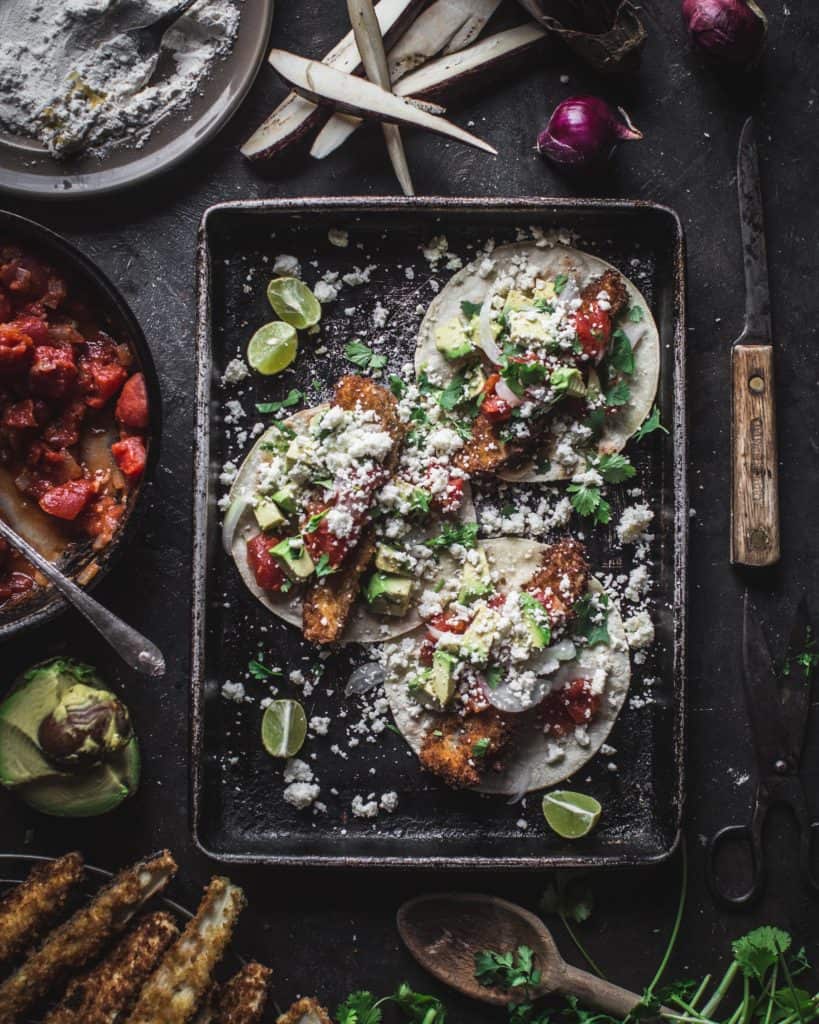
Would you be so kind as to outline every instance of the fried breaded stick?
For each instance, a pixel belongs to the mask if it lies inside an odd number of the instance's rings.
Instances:
[[[164,912],[157,912],[142,919],[101,963],[91,971],[71,982],[59,1004],[45,1018],[42,1024],[114,1024],[123,1019],[134,1003],[143,985],[172,941],[178,937],[179,931],[171,915]]]
[[[251,962],[246,965],[218,990],[215,1000],[215,1014],[213,1019],[216,1024],[256,1024],[261,1018],[266,1005],[271,969],[257,962]]]
[[[436,720],[435,729],[425,737],[419,756],[423,766],[440,777],[453,788],[465,788],[477,785],[485,771],[505,746],[512,734],[512,725],[510,718],[493,709],[462,716],[454,714],[445,715],[443,719]],[[483,752],[479,758],[475,756],[475,747],[479,742],[483,746]]]
[[[336,572],[308,587],[303,606],[303,632],[306,639],[323,644],[336,642],[341,637],[358,593],[359,582],[374,557],[376,544],[371,531],[366,529],[351,558]],[[404,426],[399,417],[397,401],[390,391],[367,378],[348,374],[341,378],[336,387],[334,403],[347,411],[362,410],[371,411],[376,414],[380,428],[389,434],[393,441],[392,449],[383,462],[383,467],[390,475],[395,471],[404,434]]]
[[[494,472],[505,463],[510,453],[506,445],[498,438],[495,426],[483,413],[478,413],[472,425],[472,435],[455,455],[453,459],[455,466],[469,475]]]
[[[154,894],[163,889],[176,870],[176,864],[167,850],[128,868],[114,878],[93,900],[47,936],[40,948],[30,955],[17,971],[0,985],[0,1024],[14,1024],[34,1003],[43,998],[72,971],[76,971],[101,954],[111,939],[123,931],[142,905]]]
[[[188,1024],[209,988],[213,970],[221,959],[245,902],[242,890],[223,877],[214,877],[208,886],[195,916],[188,924],[180,937],[166,953],[157,969],[145,985],[128,1019],[128,1024]]]
[[[327,1010],[313,998],[305,997],[293,1004],[286,1013],[278,1017],[276,1024],[333,1024]]]
[[[0,902],[0,966],[26,948],[34,945],[50,923],[54,921],[66,904],[71,893],[81,880],[84,872],[82,855],[75,852],[35,867],[24,882],[10,891]]]
[[[627,288],[619,272],[613,269],[609,269],[586,285],[580,293],[582,308],[593,303],[597,304],[600,293],[606,293],[608,297],[609,308],[607,312],[613,321],[624,310],[630,300]]]
[[[574,606],[588,588],[589,568],[584,545],[579,541],[566,537],[548,546],[542,557],[540,566],[523,588],[531,592],[539,591],[538,597],[545,606],[553,629],[566,623],[571,616]]]

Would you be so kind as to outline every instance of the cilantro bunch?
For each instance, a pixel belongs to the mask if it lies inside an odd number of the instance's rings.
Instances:
[[[446,1024],[446,1010],[442,1002],[433,996],[415,992],[407,983],[402,983],[392,995],[377,999],[370,991],[360,990],[352,993],[336,1010],[336,1024],[381,1024],[383,1017],[382,1007],[392,1003],[400,1012],[402,1019],[413,1024]]]

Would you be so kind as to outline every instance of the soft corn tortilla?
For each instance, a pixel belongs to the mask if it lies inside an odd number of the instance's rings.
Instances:
[[[498,247],[490,254],[495,266],[488,274],[481,276],[482,257],[457,272],[431,303],[419,329],[415,359],[416,372],[423,368],[440,375],[444,383],[452,378],[457,366],[446,359],[435,347],[435,329],[459,316],[463,300],[482,305],[488,291],[496,289],[499,280],[517,272],[516,262],[525,258],[537,277],[550,278],[562,273],[577,277],[580,288],[607,270],[617,269],[600,258],[570,247],[560,246],[541,248],[533,243],[517,243]],[[659,332],[646,299],[632,282],[618,271],[628,290],[630,307],[638,304],[644,311],[644,319],[637,324],[622,318],[617,323],[628,337],[635,354],[635,371],[629,379],[632,400],[614,414],[606,417],[606,425],[597,447],[601,454],[620,451],[650,413],[655,400],[659,378],[660,352]],[[553,460],[555,441],[549,439],[540,454],[553,462],[547,471],[538,472],[533,462],[498,471],[497,476],[510,481],[553,481],[571,477],[573,470]],[[560,416],[559,405],[554,416]]]
[[[606,740],[623,705],[629,688],[631,672],[627,641],[620,612],[614,602],[610,600],[608,622],[611,645],[600,645],[582,650],[574,660],[564,663],[552,677],[559,685],[579,677],[589,678],[600,666],[607,670],[606,686],[598,713],[587,728],[588,744],[582,747],[572,735],[560,740],[548,737],[523,712],[522,724],[500,757],[506,768],[500,774],[490,770],[475,789],[479,792],[506,795],[521,795],[556,785],[580,770],[599,750]],[[547,546],[532,540],[502,538],[483,542],[483,547],[492,568],[502,574],[501,589],[520,588],[531,578],[539,565]],[[414,752],[419,755],[425,737],[435,728],[441,713],[424,709],[409,695],[407,682],[418,669],[414,662],[403,676],[386,681],[385,690],[396,725]],[[597,580],[590,580],[589,591],[604,589]],[[425,633],[419,629],[417,636],[419,644]],[[560,752],[560,758],[555,757],[556,747]]]
[[[253,491],[258,465],[265,456],[262,445],[275,435],[276,428],[271,427],[256,442],[242,464],[231,488],[229,498],[231,506],[236,500],[244,500],[248,502],[237,523],[233,536],[230,553],[244,583],[257,599],[271,612],[291,625],[302,628],[302,588],[294,587],[290,594],[277,594],[266,591],[259,587],[247,559],[246,546],[248,540],[260,532],[249,499]],[[415,608],[411,608],[405,616],[398,618],[376,615],[370,612],[363,600],[358,600],[354,606],[343,635],[342,642],[372,643],[400,636],[418,627],[421,621]],[[305,433],[313,416],[329,407],[326,404],[299,412],[283,422],[297,433]],[[476,515],[467,484],[459,517],[462,522],[476,522]]]

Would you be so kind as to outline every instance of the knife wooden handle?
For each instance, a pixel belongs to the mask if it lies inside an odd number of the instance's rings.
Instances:
[[[780,539],[773,350],[771,346],[736,344],[732,350],[732,450],[731,563],[760,567],[775,564],[780,559]]]

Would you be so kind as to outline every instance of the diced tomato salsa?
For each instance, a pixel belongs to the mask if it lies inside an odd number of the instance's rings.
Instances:
[[[68,542],[90,538],[97,549],[109,543],[119,525],[130,491],[143,474],[146,463],[146,434],[149,424],[149,406],[143,374],[134,371],[131,349],[102,331],[91,309],[54,268],[16,246],[0,244],[0,466],[20,493],[52,518]],[[23,598],[35,584],[29,567],[3,546],[0,550],[0,606]],[[120,436],[111,446],[111,465],[89,465],[83,458],[83,439],[87,434],[115,430]]]
[[[275,592],[280,591],[285,581],[286,577],[282,569],[270,553],[270,549],[278,543],[281,539],[264,534],[260,534],[247,541],[247,553],[248,563],[259,587],[264,590]]]
[[[548,695],[539,708],[539,714],[547,731],[557,737],[565,736],[574,730],[577,726],[588,725],[594,718],[599,708],[600,697],[592,692],[590,680],[578,678],[569,683],[561,689]]]

